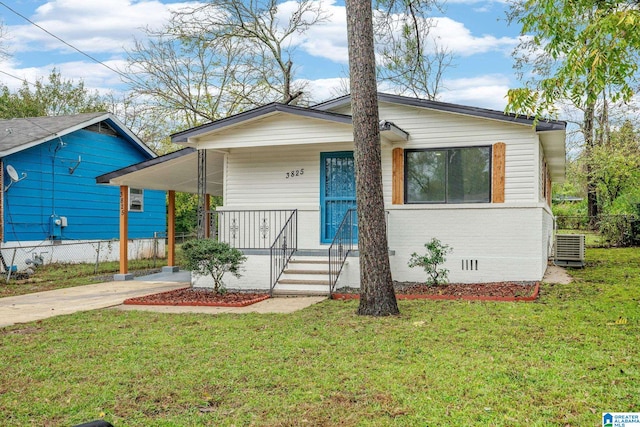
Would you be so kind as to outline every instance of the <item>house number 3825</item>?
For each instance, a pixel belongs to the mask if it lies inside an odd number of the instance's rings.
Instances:
[[[302,176],[304,173],[304,168],[300,168],[302,169],[297,169],[289,171],[286,172],[286,179]]]

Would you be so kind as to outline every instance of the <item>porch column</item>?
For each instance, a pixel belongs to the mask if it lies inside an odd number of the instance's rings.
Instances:
[[[133,275],[128,273],[128,219],[129,197],[129,187],[124,185],[120,187],[120,228],[119,232],[120,236],[120,265],[119,274],[114,274],[114,280],[118,281],[129,280],[133,280]]]
[[[162,272],[176,272],[180,269],[175,264],[175,191],[171,189],[168,193],[168,212],[167,235],[167,266],[162,268]]]
[[[209,239],[211,236],[211,231],[210,227],[211,223],[211,218],[210,209],[211,205],[210,200],[211,197],[209,193],[205,194],[205,222],[204,227],[205,225],[205,238]]]

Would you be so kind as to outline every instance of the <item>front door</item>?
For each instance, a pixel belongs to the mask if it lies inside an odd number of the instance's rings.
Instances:
[[[340,224],[348,209],[356,207],[355,174],[355,168],[353,155],[353,151],[337,152],[321,153],[321,186],[320,190],[321,214],[321,243],[331,243]]]

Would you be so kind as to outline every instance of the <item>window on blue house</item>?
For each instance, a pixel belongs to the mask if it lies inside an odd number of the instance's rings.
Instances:
[[[491,146],[486,146],[474,147],[439,149],[425,149],[405,150],[405,203],[475,203],[490,202],[491,188]]]
[[[142,189],[129,188],[129,211],[134,212],[143,212],[144,208],[144,190]]]

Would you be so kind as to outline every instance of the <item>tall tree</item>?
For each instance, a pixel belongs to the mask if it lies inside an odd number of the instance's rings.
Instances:
[[[595,122],[599,116],[608,130],[607,121],[609,102],[629,101],[637,90],[640,37],[637,27],[640,22],[640,12],[638,3],[634,1],[596,0],[578,0],[569,2],[561,0],[527,0],[521,3],[515,3],[511,11],[510,20],[522,24],[523,41],[517,50],[516,66],[520,71],[525,84],[523,88],[513,89],[508,92],[508,110],[540,116],[555,113],[557,102],[567,99],[584,112],[582,127],[587,157],[599,142]],[[592,168],[588,164],[587,169],[589,215],[595,218],[598,213],[597,190]]]
[[[6,44],[6,40],[8,36],[6,28],[3,22],[0,22],[0,59],[3,59],[9,57],[9,52]]]
[[[91,91],[85,88],[83,80],[76,83],[72,80],[64,79],[59,71],[53,68],[46,82],[40,79],[32,87],[26,81],[18,91],[12,92],[5,86],[0,95],[0,117],[6,118],[65,115],[89,112],[106,111],[107,105],[102,96],[96,91]]]
[[[168,25],[159,31],[148,30],[149,42],[138,42],[129,54],[130,85],[133,91],[148,98],[160,110],[172,113],[181,112],[187,128],[270,102],[291,103],[302,95],[302,87],[294,83],[294,65],[295,37],[327,18],[319,2],[308,0],[295,0],[284,5],[275,0],[222,0],[184,8],[174,13]]]
[[[435,100],[440,92],[444,71],[453,64],[453,53],[430,33],[435,26],[435,20],[428,15],[435,9],[439,9],[440,5],[434,0],[377,0],[377,12],[374,15],[374,29],[376,40],[378,63],[378,80],[392,84],[392,90],[403,93],[410,92],[417,97]]]
[[[373,29],[373,19],[371,2],[360,0],[346,0],[348,44],[354,142],[354,156],[356,171],[356,198],[359,230],[360,274],[361,290],[358,314],[378,316],[394,315],[399,313],[393,286],[388,253],[382,183],[380,139]]]

